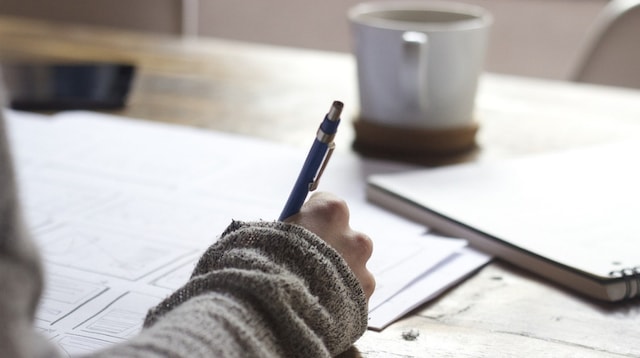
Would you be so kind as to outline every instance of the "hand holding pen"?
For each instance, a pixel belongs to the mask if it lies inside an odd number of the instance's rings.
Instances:
[[[343,103],[338,101],[334,101],[319,127],[315,138],[298,177],[291,192],[279,219],[281,221],[299,212],[309,192],[315,190],[317,187],[321,176],[335,147],[334,138],[340,121],[340,117],[343,107]]]

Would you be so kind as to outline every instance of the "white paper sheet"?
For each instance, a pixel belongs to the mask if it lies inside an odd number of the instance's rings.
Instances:
[[[68,112],[52,117],[6,111],[27,220],[42,253],[47,274],[47,284],[37,317],[37,327],[69,354],[88,352],[125,339],[138,332],[147,310],[186,281],[198,258],[232,220],[273,220],[280,213],[307,151],[251,138],[85,112]],[[320,185],[321,190],[331,191],[346,199],[350,207],[352,227],[370,235],[376,246],[368,268],[376,275],[378,288],[371,300],[371,320],[377,328],[383,327],[476,268],[477,264],[450,259],[467,243],[458,239],[426,238],[425,228],[367,203],[364,198],[364,180],[369,174],[405,170],[406,166],[376,161],[363,160],[354,155],[334,155]],[[445,271],[431,279],[416,280],[442,263],[457,270],[455,275],[446,278]]]
[[[369,328],[380,330],[425,302],[429,301],[466,277],[471,272],[478,269],[490,261],[490,256],[468,247],[464,247],[448,258],[423,273],[408,285],[386,301],[383,305],[370,309]]]

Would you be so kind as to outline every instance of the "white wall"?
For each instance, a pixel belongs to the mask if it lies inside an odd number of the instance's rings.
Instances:
[[[0,0],[0,14],[17,14],[68,22],[77,22],[175,34],[188,33],[254,42],[348,52],[352,49],[346,13],[348,9],[360,0]],[[486,66],[488,71],[528,76],[563,79],[568,77],[584,35],[593,19],[608,0],[456,0],[484,6],[494,14],[495,19]]]
[[[608,0],[458,0],[482,6],[492,12],[495,18],[486,67],[489,71],[550,78],[567,79],[587,28]],[[351,51],[351,42],[346,14],[347,9],[361,1],[357,0],[245,0],[225,1],[201,0],[199,7],[199,30],[201,35],[221,37],[248,41],[340,51]]]

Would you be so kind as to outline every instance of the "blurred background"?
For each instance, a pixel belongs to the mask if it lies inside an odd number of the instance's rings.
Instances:
[[[32,0],[0,0],[0,15],[12,15],[72,23],[77,23],[190,37],[195,36],[214,37],[269,44],[343,52],[351,52],[351,39],[346,15],[348,8],[362,1],[354,0],[236,0],[232,1],[214,0],[58,0],[54,1]],[[495,20],[485,69],[491,72],[553,79],[569,79],[591,25],[608,0],[464,0],[460,2],[479,5],[492,12]]]

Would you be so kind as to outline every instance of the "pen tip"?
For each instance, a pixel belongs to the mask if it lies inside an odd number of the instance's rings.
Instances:
[[[334,121],[339,119],[341,113],[344,105],[341,101],[334,101],[331,106],[331,107],[327,116],[330,120]]]

